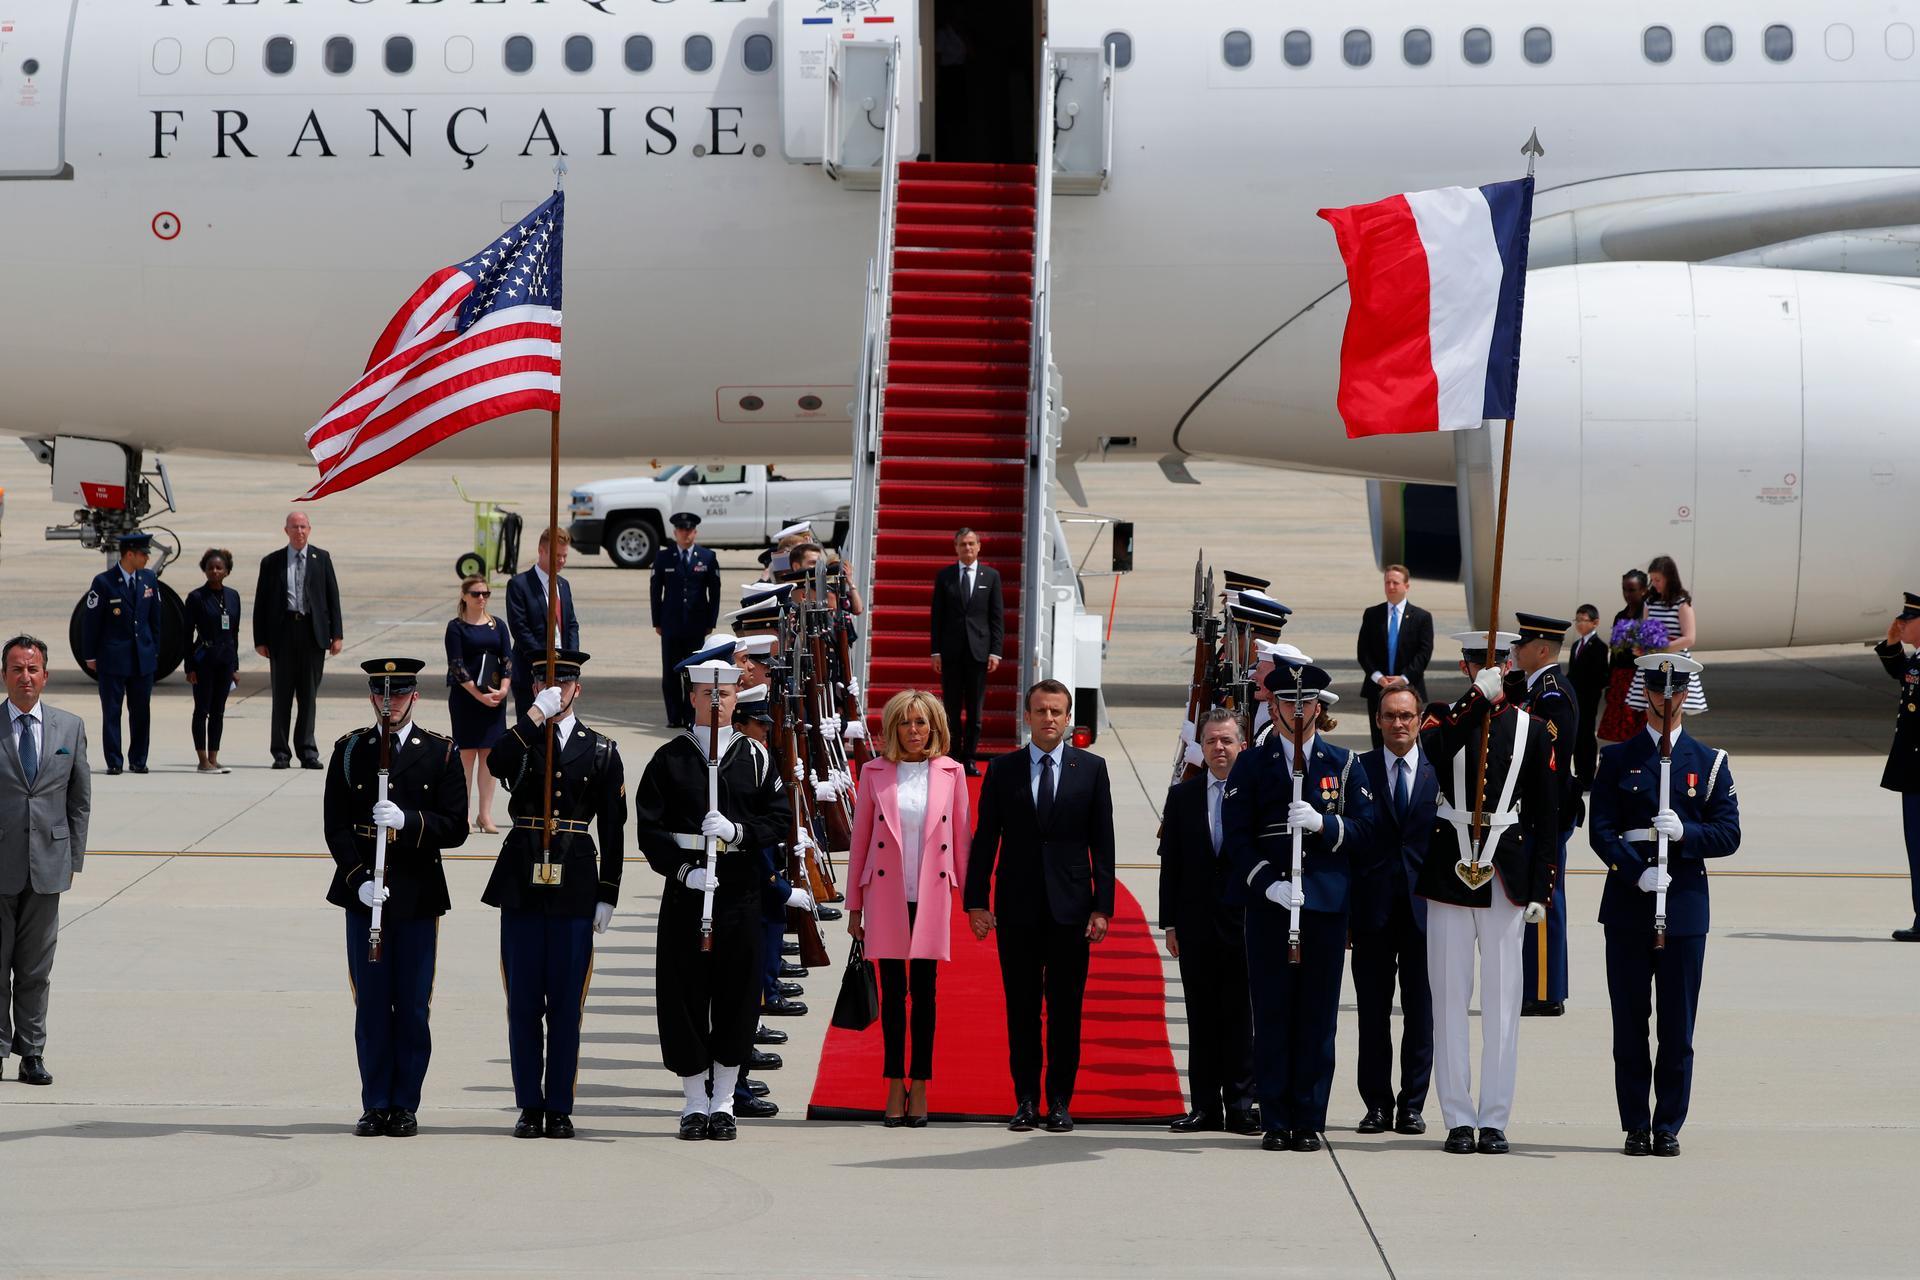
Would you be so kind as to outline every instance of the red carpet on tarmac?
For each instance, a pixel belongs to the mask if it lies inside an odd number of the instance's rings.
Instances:
[[[1185,1100],[1167,1035],[1162,963],[1139,904],[1123,885],[1116,885],[1116,912],[1107,938],[1093,947],[1082,1020],[1082,1055],[1071,1111],[1076,1121],[1165,1123],[1186,1113]],[[952,961],[939,966],[934,1076],[927,1091],[931,1118],[948,1121],[1004,1121],[1013,1110],[1003,994],[994,938],[976,943],[955,895]],[[861,1033],[829,1028],[808,1110],[809,1120],[878,1119],[885,1107],[881,1030],[877,1024]],[[837,994],[839,969],[816,972],[834,983],[809,994],[830,1013]]]

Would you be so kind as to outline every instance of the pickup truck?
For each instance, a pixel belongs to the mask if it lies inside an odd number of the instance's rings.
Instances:
[[[699,543],[714,548],[764,548],[780,528],[807,518],[830,545],[838,545],[846,533],[850,504],[851,478],[794,479],[776,474],[774,466],[750,464],[682,464],[661,467],[656,474],[594,482],[572,490],[569,532],[575,552],[591,555],[603,550],[617,566],[633,569],[647,568],[657,550],[669,540],[669,517],[685,510],[700,514]]]

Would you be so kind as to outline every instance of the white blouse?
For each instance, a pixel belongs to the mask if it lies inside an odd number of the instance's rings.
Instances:
[[[896,801],[901,824],[901,854],[906,901],[917,902],[923,832],[929,795],[930,761],[902,761],[896,764]]]

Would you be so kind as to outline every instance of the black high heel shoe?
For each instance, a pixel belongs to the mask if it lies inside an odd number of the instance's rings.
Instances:
[[[904,1113],[906,1105],[906,1091],[904,1087],[904,1081],[890,1080],[888,1107],[891,1107],[893,1100],[891,1095],[894,1087],[899,1086],[901,1090],[900,1105],[903,1113],[898,1115],[888,1113],[883,1115],[883,1127],[890,1128],[902,1127],[908,1123],[908,1118]]]
[[[906,1126],[918,1129],[927,1127],[928,1121],[924,1089],[925,1081],[909,1081],[907,1091],[907,1112],[904,1118]],[[913,1109],[913,1099],[916,1084],[921,1088],[920,1099],[921,1109],[917,1113]]]

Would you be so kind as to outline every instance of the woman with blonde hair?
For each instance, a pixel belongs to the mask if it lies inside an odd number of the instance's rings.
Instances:
[[[506,730],[504,701],[511,689],[512,646],[508,627],[489,613],[490,586],[484,576],[463,578],[457,616],[448,623],[444,641],[448,660],[449,712],[451,735],[460,751],[469,793],[476,800],[472,828],[487,833],[499,832],[490,815],[496,781],[482,759]]]
[[[952,904],[965,883],[971,827],[970,799],[962,766],[948,756],[950,737],[946,713],[938,697],[912,688],[892,696],[883,709],[880,757],[862,767],[846,887],[848,931],[878,966],[884,1051],[883,1072],[889,1083],[884,1125],[922,1127],[927,1123],[926,1085],[932,1074],[937,962],[951,959]],[[906,1060],[911,996],[911,1063]]]

